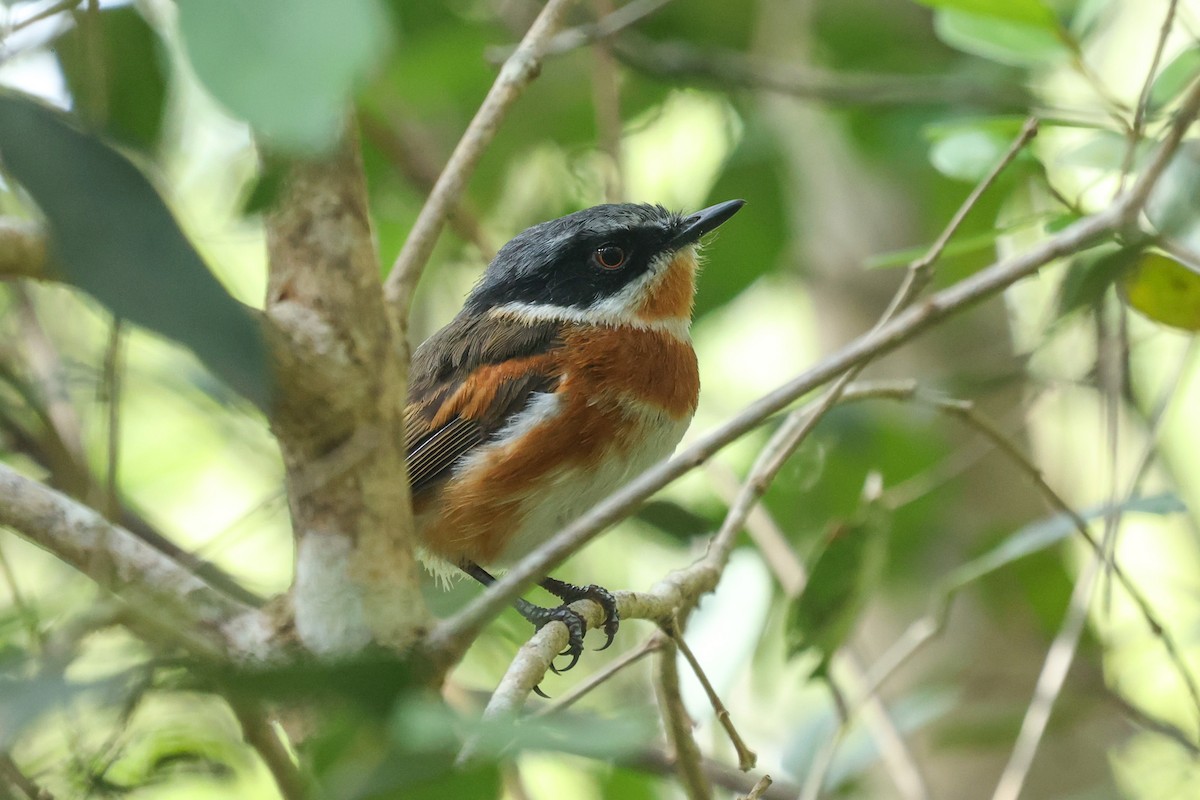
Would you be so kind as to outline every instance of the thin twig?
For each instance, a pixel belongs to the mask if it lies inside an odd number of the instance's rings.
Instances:
[[[604,166],[605,198],[609,203],[623,202],[625,193],[622,169],[621,136],[620,85],[615,63],[607,39],[599,39],[592,52],[593,67],[591,72],[594,115],[596,125],[598,149],[607,156],[607,162]],[[612,0],[594,0],[597,9],[602,15],[602,21],[612,16]],[[670,0],[650,0],[650,4],[660,6]],[[619,9],[623,11],[643,0],[635,0]]]
[[[767,91],[802,99],[844,105],[910,106],[916,104],[962,104],[977,107],[1012,109],[1029,105],[1024,93],[1016,84],[986,86],[954,76],[925,77],[852,73],[833,73],[802,65],[752,57],[739,52],[710,47],[700,48],[688,43],[656,41],[628,30],[614,41],[614,54],[630,68],[658,77],[704,82],[723,86]]]
[[[111,325],[109,339],[106,347],[100,391],[103,403],[107,406],[106,455],[106,468],[102,511],[109,520],[119,521],[120,507],[119,493],[120,425],[122,362],[122,320],[118,317],[113,317]]]
[[[733,724],[730,714],[712,685],[698,660],[682,636],[677,618],[673,617],[665,629],[687,661],[706,694],[719,722],[725,731],[737,755],[739,768],[744,772],[753,769],[757,763],[757,754],[747,746]]]
[[[470,177],[496,133],[509,109],[540,70],[547,41],[559,27],[571,0],[549,0],[512,56],[508,59],[488,94],[455,148],[422,209],[385,283],[385,289],[389,302],[398,313],[401,320],[406,320],[415,287],[449,213],[458,202]]]
[[[703,758],[702,765],[703,772],[714,785],[743,794],[752,791],[764,776],[747,775],[730,766],[725,765],[708,758]],[[655,748],[643,750],[632,756],[617,760],[619,764],[628,768],[661,775],[674,775],[674,761],[668,753],[663,750]],[[801,788],[785,780],[776,780],[762,796],[763,800],[795,800]]]
[[[1020,131],[1002,156],[976,185],[960,205],[955,213],[926,253],[908,265],[905,277],[883,316],[883,320],[890,320],[899,310],[908,306],[924,289],[932,279],[932,267],[941,256],[952,238],[971,211],[1004,171],[1038,133],[1038,119],[1031,117],[1026,119]]]
[[[1036,465],[986,417],[979,412],[969,403],[947,400],[932,400],[933,406],[950,414],[982,434],[1026,473],[1051,508],[1069,518],[1079,534],[1094,552],[1104,555],[1103,543],[1090,532],[1087,522],[1049,485]],[[1200,716],[1200,689],[1187,666],[1178,645],[1159,619],[1146,597],[1119,564],[1113,563],[1110,568],[1135,605],[1152,634],[1161,642],[1188,692],[1196,713]]]
[[[544,53],[546,57],[561,55],[602,40],[611,38],[654,14],[673,0],[632,0],[617,8],[606,13],[595,21],[563,30],[551,38],[545,48]],[[512,55],[514,47],[492,47],[485,52],[485,58],[492,63],[499,64]]]
[[[838,748],[846,732],[846,726],[838,723],[832,735],[816,753],[806,775],[799,800],[818,800],[824,787],[825,780],[832,765]]]
[[[284,800],[305,800],[310,794],[304,776],[292,756],[278,729],[273,725],[263,710],[247,702],[231,702],[231,706],[241,726],[246,742],[257,751],[271,773]]]
[[[407,120],[399,118],[396,114],[389,114],[387,120],[364,109],[358,116],[359,127],[365,137],[388,158],[401,174],[423,192],[430,192],[434,188],[441,170],[430,154],[435,151],[426,132],[419,130]],[[450,228],[460,239],[473,245],[485,261],[490,260],[495,251],[477,214],[465,198],[460,198],[447,213],[447,221]]]
[[[1136,725],[1169,738],[1185,751],[1194,759],[1200,758],[1200,747],[1187,732],[1174,723],[1151,714],[1144,709],[1135,705],[1117,691],[1104,684],[1102,687],[1110,701],[1115,705]]]
[[[33,24],[65,11],[71,10],[82,4],[83,0],[59,0],[61,1],[22,20],[11,25],[6,33],[11,34],[21,30]]]
[[[1173,28],[1179,0],[1169,0],[1167,9],[1147,74],[1143,82],[1135,108],[1133,120],[1128,132],[1128,140],[1120,170],[1120,179],[1117,189],[1118,193],[1123,190],[1125,182],[1133,164],[1137,148],[1142,136],[1151,93],[1156,75],[1164,53],[1166,43]]]
[[[554,702],[539,709],[530,716],[539,717],[548,716],[563,711],[626,668],[636,663],[646,656],[661,649],[665,640],[661,631],[656,631],[639,645],[608,664]]]
[[[681,695],[676,659],[677,649],[675,641],[665,643],[658,657],[659,672],[657,685],[661,712],[673,752],[676,772],[689,800],[711,800],[712,788],[702,768],[702,756],[692,734],[693,723],[684,706]]]
[[[877,744],[885,766],[900,796],[909,800],[927,800],[930,795],[918,764],[878,692],[868,689],[870,683],[862,660],[850,646],[842,646],[832,657],[834,670],[848,679],[851,691],[860,698],[863,722]],[[807,570],[768,511],[760,504],[753,509],[746,521],[746,528],[751,538],[763,553],[765,561],[776,577],[787,596],[793,598],[799,595],[807,580]],[[740,487],[733,474],[714,465],[709,466],[718,492],[726,502],[732,502]],[[842,401],[856,399],[857,387],[851,385]],[[850,708],[848,716],[853,716],[854,709]],[[893,392],[884,396],[894,397]]]
[[[1077,578],[1065,619],[1049,649],[1036,685],[1034,697],[1027,709],[1013,750],[992,796],[993,800],[1017,800],[1036,753],[1056,699],[1063,686],[1086,622],[1090,601],[1104,562],[1103,552],[1094,552]]]
[[[0,463],[0,525],[6,525],[22,536],[92,578],[102,587],[130,600],[130,605],[143,619],[197,654],[209,657],[223,653],[230,643],[215,635],[212,628],[253,610],[212,588],[203,580],[128,531],[107,521],[100,514]],[[173,616],[169,623],[162,617],[168,608]]]
[[[759,800],[765,796],[773,781],[769,775],[763,775],[756,783],[749,793],[745,795],[740,795],[736,800]]]
[[[6,796],[16,797],[5,790],[4,783],[8,784],[14,789],[20,792],[24,800],[54,800],[50,792],[39,786],[31,779],[24,774],[8,752],[0,752],[0,791]]]

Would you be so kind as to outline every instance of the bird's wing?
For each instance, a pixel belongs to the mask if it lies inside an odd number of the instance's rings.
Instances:
[[[405,424],[410,485],[414,494],[441,480],[461,457],[488,441],[489,437],[524,409],[534,394],[554,392],[562,376],[556,351],[561,345],[561,322],[527,322],[505,317],[459,317],[424,343],[414,354]]]

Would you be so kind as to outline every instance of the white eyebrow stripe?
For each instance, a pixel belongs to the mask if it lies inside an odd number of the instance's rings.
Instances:
[[[490,312],[519,319],[535,321],[557,321],[588,325],[615,326],[628,326],[636,329],[665,332],[682,341],[690,342],[690,318],[643,319],[624,310],[604,309],[595,306],[585,309],[538,303],[512,302],[493,308]]]

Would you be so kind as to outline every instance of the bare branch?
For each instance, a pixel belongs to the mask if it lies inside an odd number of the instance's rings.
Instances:
[[[673,617],[667,630],[676,645],[687,661],[706,694],[719,722],[725,731],[738,757],[739,769],[745,772],[754,768],[757,763],[757,754],[748,747],[734,726],[730,715],[708,678],[701,665],[682,636],[677,618]]]
[[[544,51],[546,57],[561,55],[591,44],[610,38],[649,17],[668,4],[672,0],[632,0],[617,8],[610,10],[594,22],[563,30],[551,38]],[[512,47],[493,47],[485,51],[485,58],[496,64],[500,64],[515,51]]]
[[[759,800],[764,797],[771,786],[773,782],[769,775],[763,775],[756,783],[747,795],[739,796],[737,800]]]
[[[467,183],[511,106],[540,70],[547,41],[558,29],[571,0],[549,0],[512,56],[507,60],[498,77],[451,156],[420,213],[385,283],[388,300],[404,325],[416,285],[449,213],[462,195]]]
[[[3,796],[16,798],[15,794],[10,795],[10,790],[4,787],[5,783],[20,793],[24,800],[53,800],[51,793],[37,785],[34,781],[24,774],[8,752],[0,752],[0,789]]]
[[[242,728],[245,741],[257,751],[271,773],[284,800],[304,800],[309,794],[304,777],[299,767],[293,760],[279,732],[262,709],[249,702],[230,700],[230,704]]]
[[[424,193],[432,191],[442,168],[430,154],[435,151],[430,135],[393,113],[385,119],[367,111],[360,111],[359,124],[364,136],[387,157],[401,174]],[[475,211],[465,198],[460,198],[447,213],[448,224],[453,232],[463,241],[474,245],[485,261],[490,260],[495,252]]]
[[[895,724],[881,696],[870,685],[863,662],[850,646],[843,646],[832,657],[833,668],[847,680],[849,690],[861,697],[863,722],[877,744],[884,764],[899,794],[908,800],[927,800],[930,794],[915,758]],[[764,560],[776,577],[788,597],[798,597],[807,579],[807,571],[775,521],[762,505],[755,505],[746,521],[746,530],[764,555]],[[736,478],[731,472],[718,468],[715,462],[709,468],[717,490],[726,502],[733,503],[740,488]],[[849,399],[857,399],[857,386],[848,387]],[[896,393],[882,393],[884,397],[901,397]],[[848,716],[853,717],[854,709],[850,708]]]
[[[765,775],[746,775],[733,768],[714,761],[705,757],[702,761],[702,768],[705,775],[714,785],[741,793],[751,792]],[[627,760],[619,762],[630,768],[663,775],[674,775],[674,762],[670,755],[662,750],[653,749],[642,751]],[[799,794],[801,788],[786,781],[775,780],[762,796],[763,800],[794,800]]]
[[[1047,653],[1036,687],[1034,696],[1027,709],[1014,748],[993,793],[993,800],[1018,800],[1047,724],[1056,699],[1062,690],[1087,619],[1088,608],[1105,559],[1103,552],[1094,552],[1077,578],[1066,616]]]
[[[176,642],[201,655],[212,656],[237,651],[240,647],[218,627],[237,617],[257,613],[214,589],[130,532],[105,520],[100,514],[0,463],[0,523],[92,578],[97,584],[129,601],[134,611]]]
[[[676,646],[674,641],[665,644],[658,657],[658,678],[657,685],[660,709],[674,757],[675,768],[688,800],[711,800],[712,788],[703,770],[701,754],[692,733],[693,723],[686,710],[681,697],[676,658]]]
[[[626,668],[636,663],[648,655],[662,649],[664,637],[661,631],[657,631],[639,645],[606,665],[553,703],[538,710],[533,716],[547,716],[563,711]]]
[[[1008,109],[1024,108],[1028,102],[1018,85],[980,84],[953,76],[930,77],[828,72],[811,67],[753,57],[739,52],[708,47],[702,50],[690,44],[678,42],[658,42],[630,31],[613,40],[613,53],[628,66],[643,73],[660,77],[772,92],[807,100],[846,105],[906,106],[925,103]]]
[[[48,243],[43,228],[36,223],[7,217],[0,217],[0,278],[25,278],[44,279],[48,277]]]

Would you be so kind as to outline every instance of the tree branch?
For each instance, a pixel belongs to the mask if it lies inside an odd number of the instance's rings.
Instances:
[[[946,104],[1014,110],[1028,106],[1026,95],[1018,85],[983,85],[954,76],[914,76],[842,73],[829,72],[811,67],[753,57],[739,52],[708,47],[702,49],[682,42],[658,42],[629,30],[613,40],[612,48],[615,56],[632,69],[657,77],[772,92],[802,99],[842,105],[907,106],[918,104]]]
[[[498,77],[449,159],[420,213],[385,283],[388,300],[404,328],[414,290],[448,215],[457,204],[471,175],[494,137],[509,109],[540,70],[547,41],[558,29],[571,0],[549,0],[512,56],[507,60]]]
[[[403,417],[406,397],[404,349],[397,324],[384,302],[367,208],[366,187],[356,136],[347,135],[338,151],[323,160],[296,164],[287,178],[281,203],[268,220],[269,283],[266,307],[280,399],[271,420],[281,447],[297,549],[296,574],[292,594],[297,634],[308,649],[318,653],[348,654],[372,643],[401,650],[420,633],[427,620],[414,553],[414,536],[404,462]]]
[[[712,788],[703,770],[703,759],[692,733],[693,723],[684,706],[681,696],[677,663],[677,646],[673,640],[665,643],[658,656],[658,678],[657,685],[660,709],[674,757],[675,770],[689,800],[712,800]]]
[[[259,612],[213,589],[205,582],[128,531],[109,522],[93,510],[0,463],[0,524],[12,528],[15,532],[91,578],[103,588],[128,601],[131,610],[163,636],[197,654],[206,657],[243,654],[261,644],[240,639],[246,623],[259,616]]]

